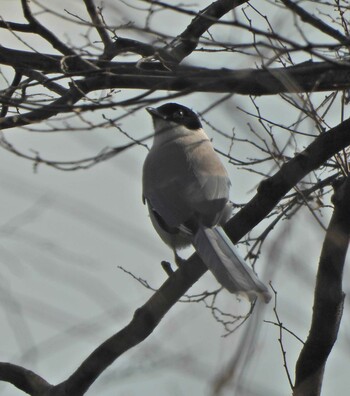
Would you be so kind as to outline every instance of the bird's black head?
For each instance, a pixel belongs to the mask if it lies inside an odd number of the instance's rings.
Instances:
[[[175,103],[168,103],[156,108],[147,107],[147,111],[152,115],[153,118],[160,118],[167,121],[171,121],[181,125],[183,125],[192,130],[198,129],[202,127],[201,123],[197,115],[190,109],[182,105]]]

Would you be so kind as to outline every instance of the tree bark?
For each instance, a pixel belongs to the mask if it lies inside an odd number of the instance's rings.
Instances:
[[[342,278],[345,259],[350,239],[350,177],[336,190],[333,200],[335,208],[327,231],[321,254],[317,276],[314,297],[313,315],[309,334],[297,362],[295,386],[293,396],[319,396],[321,392],[323,376],[326,362],[336,340],[343,310],[344,296],[342,289]]]

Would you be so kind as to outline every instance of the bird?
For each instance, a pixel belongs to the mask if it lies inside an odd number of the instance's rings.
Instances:
[[[142,178],[143,202],[147,205],[150,219],[161,239],[174,251],[176,263],[182,263],[177,251],[192,244],[200,258],[222,286],[232,293],[246,296],[251,303],[260,297],[267,303],[271,297],[267,287],[257,276],[250,266],[241,258],[235,246],[228,237],[222,227],[232,215],[232,204],[229,200],[230,180],[227,172],[204,129],[197,114],[186,106],[176,103],[167,103],[157,107],[147,107],[146,109],[152,118],[154,127],[153,143],[144,161]]]

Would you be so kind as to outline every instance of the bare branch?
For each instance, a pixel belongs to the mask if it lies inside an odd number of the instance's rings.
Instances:
[[[100,61],[92,59],[81,60],[78,56],[67,58],[55,55],[34,53],[11,49],[0,46],[0,63],[12,66],[16,68],[29,68],[48,73],[63,73],[69,75],[81,75],[94,74],[106,72],[111,73],[106,81],[100,89],[113,88],[129,88],[169,90],[182,90],[186,88],[203,92],[229,92],[250,95],[268,95],[286,92],[315,92],[337,90],[349,88],[349,64],[345,62],[307,62],[289,67],[262,69],[209,69],[185,66],[178,67],[175,72],[162,69],[156,64],[150,65],[148,70],[140,70],[136,63]],[[87,69],[87,64],[93,65],[91,69]]]
[[[189,261],[185,262],[160,288],[143,306],[135,311],[134,316],[130,323],[124,328],[106,341],[95,350],[67,380],[58,386],[59,389],[64,389],[65,394],[78,396],[83,395],[101,373],[121,355],[128,350],[141,342],[151,334],[163,317],[180,298],[205,272],[206,268],[197,257],[192,257]]]
[[[290,220],[299,209],[308,209],[319,227],[324,229],[323,208],[329,208],[330,187],[341,173],[346,177],[350,170],[350,120],[349,116],[350,84],[348,5],[347,1],[321,2],[313,1],[315,12],[310,12],[297,0],[267,1],[262,5],[244,0],[213,0],[201,11],[201,4],[155,0],[107,2],[103,14],[97,0],[84,0],[65,9],[60,4],[52,8],[34,0],[21,0],[25,24],[0,19],[0,29],[6,29],[2,43],[14,48],[0,47],[0,77],[5,84],[0,93],[0,130],[21,127],[21,133],[36,132],[34,139],[29,134],[24,140],[7,133],[0,133],[0,148],[12,155],[32,162],[34,170],[41,164],[64,171],[87,169],[149,139],[153,134],[139,136],[134,122],[122,124],[147,105],[195,93],[204,123],[210,126],[226,146],[220,151],[230,163],[253,175],[248,183],[263,180],[253,198],[246,204],[234,204],[239,211],[225,227],[234,243],[242,239],[252,267],[264,252],[268,238],[284,238],[274,227],[283,220]],[[241,316],[228,317],[216,304],[220,304],[221,290],[189,297],[183,294],[206,272],[206,268],[195,254],[176,272],[164,264],[168,279],[143,307],[137,310],[129,324],[95,349],[70,377],[57,386],[52,386],[35,374],[16,366],[0,362],[0,378],[35,396],[82,396],[103,371],[121,355],[148,337],[173,305],[183,296],[188,301],[204,301],[217,321],[223,324],[229,335]],[[325,363],[335,340],[342,310],[341,271],[346,241],[334,236],[334,232],[343,232],[350,213],[344,202],[350,202],[348,182],[336,191],[334,216],[340,212],[336,222],[330,225],[321,258],[315,298],[314,317],[309,338],[298,362],[295,396],[303,394],[318,395]],[[98,129],[110,140],[109,132],[114,130],[122,141],[81,157],[55,158],[55,146],[49,156],[38,135],[65,131],[89,133]],[[226,368],[218,375],[215,389],[219,392],[233,379],[239,388],[241,357],[253,356],[248,332]],[[184,65],[182,61],[192,54],[194,62],[214,58],[216,69]],[[181,17],[186,25],[175,33],[162,18],[165,13],[171,18]],[[275,305],[276,324],[282,337],[288,330],[281,322]],[[320,270],[324,261],[336,266],[331,275]],[[52,46],[52,54],[41,52],[38,40]],[[280,339],[285,366],[290,352]],[[284,114],[269,108],[272,101],[282,111],[286,108],[293,110]],[[257,95],[279,95],[280,99],[262,100]],[[319,290],[330,287],[322,296],[330,301],[319,300]],[[323,330],[322,316],[333,322]],[[211,118],[213,109],[220,118],[218,125]],[[317,324],[321,330],[316,341],[313,332]],[[242,118],[234,120],[234,111],[244,113]],[[65,26],[65,22],[74,24],[74,33]],[[115,57],[132,62],[112,62]],[[254,96],[247,100],[234,94]],[[287,375],[292,388],[293,383],[288,369]],[[249,68],[234,70],[239,64]],[[271,253],[278,253],[278,247],[272,247]],[[309,35],[305,28],[319,35]],[[336,118],[339,125],[331,129]],[[263,220],[260,228],[250,232]],[[343,245],[334,246],[334,239]],[[313,94],[328,91],[327,95]],[[30,48],[25,52],[16,48]],[[250,319],[247,328],[254,325]],[[323,345],[318,346],[321,336]]]
[[[11,31],[15,31],[27,33],[32,33],[32,27],[28,24],[24,24],[7,21],[0,19],[0,28],[3,28]]]
[[[342,290],[342,284],[343,270],[350,239],[350,176],[336,190],[333,200],[335,206],[333,215],[330,221],[322,249],[316,281],[312,321],[309,334],[298,360],[296,367],[296,376],[294,396],[319,396],[321,391],[323,376],[326,362],[336,340],[342,316],[344,299],[345,295]]]
[[[110,148],[106,148],[96,155],[92,157],[70,161],[59,161],[51,160],[43,158],[37,153],[30,155],[23,153],[19,151],[12,145],[2,136],[0,134],[0,146],[10,152],[21,158],[23,158],[32,161],[35,169],[41,164],[63,171],[74,171],[80,169],[89,169],[95,165],[108,160],[119,154],[124,151],[132,147],[143,143],[142,142],[150,137],[148,135],[143,139],[139,141],[134,140],[132,142],[119,147]]]
[[[165,64],[169,64],[171,65],[178,64],[186,57],[195,50],[202,35],[223,16],[233,9],[247,2],[247,0],[217,0],[198,13],[183,33],[182,33],[163,49],[159,51],[161,59],[165,61]]]
[[[144,57],[152,56],[156,51],[155,47],[151,45],[132,39],[122,37],[118,37],[107,49],[106,47],[105,53],[103,59],[107,60],[111,59],[115,56],[123,53],[130,52],[140,55]]]
[[[9,363],[4,363],[0,362],[0,381],[4,381],[8,382],[12,384],[19,389],[31,395],[36,395],[41,394],[45,391],[49,390],[52,386],[46,381],[41,377],[35,373],[20,366]]]
[[[0,128],[6,129],[45,120],[59,112],[69,112],[74,111],[74,104],[88,93],[96,90],[116,88],[122,88],[178,91],[183,94],[193,92],[233,92],[252,95],[274,94],[282,92],[299,92],[320,91],[346,88],[350,86],[348,75],[348,65],[336,65],[329,63],[311,63],[285,68],[278,68],[266,70],[247,69],[243,70],[211,70],[199,68],[184,67],[175,72],[152,70],[154,71],[140,70],[132,63],[126,63],[106,62],[106,72],[94,70],[86,71],[86,64],[91,61],[84,61],[84,74],[93,74],[95,77],[89,77],[71,84],[71,89],[48,105],[27,113],[5,118],[0,121]],[[23,56],[19,62],[22,66],[29,67],[28,63],[41,64],[41,70],[45,63],[51,71],[61,66],[59,57],[31,54],[21,51],[17,51]],[[13,63],[10,50],[0,47],[0,61],[4,62]],[[73,63],[67,63],[67,69],[80,70],[82,65],[79,58],[68,58]],[[83,111],[83,107],[79,106],[78,112]],[[109,106],[115,106],[112,102]]]
[[[21,0],[24,15],[28,22],[33,32],[38,34],[49,42],[53,47],[66,56],[71,55],[69,56],[76,55],[74,51],[62,42],[49,30],[40,23],[33,15],[31,11],[27,0]]]
[[[342,33],[325,23],[320,19],[309,13],[297,4],[290,0],[281,0],[290,10],[294,12],[300,17],[302,21],[308,23],[322,32],[334,38],[340,42],[340,43],[349,45],[350,41],[348,37],[344,36]]]
[[[3,102],[11,98],[13,93],[14,93],[21,80],[22,76],[22,74],[16,71],[15,74],[14,78],[10,86],[1,96],[0,102]],[[8,105],[4,104],[3,103],[0,113],[0,118],[6,116],[8,109]]]
[[[282,166],[276,174],[262,182],[258,188],[258,192],[225,226],[226,231],[234,242],[238,242],[244,235],[268,215],[282,197],[303,178],[310,172],[318,168],[328,159],[350,144],[350,136],[349,132],[350,124],[350,118],[317,138],[303,151]]]
[[[93,0],[84,0],[85,5],[88,12],[90,16],[91,20],[97,31],[105,47],[105,53],[109,46],[113,44],[113,42],[110,37],[99,14],[97,9],[94,4]]]

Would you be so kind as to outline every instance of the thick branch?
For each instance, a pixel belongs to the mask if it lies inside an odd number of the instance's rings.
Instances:
[[[0,119],[0,129],[6,129],[42,121],[60,112],[73,112],[73,105],[86,94],[95,90],[120,88],[156,90],[171,90],[185,93],[192,92],[233,92],[248,95],[259,95],[274,94],[284,92],[302,92],[334,90],[343,89],[350,86],[350,69],[348,65],[338,65],[331,63],[310,63],[288,68],[279,68],[264,70],[245,69],[241,70],[212,70],[189,67],[180,67],[178,71],[174,72],[155,70],[149,71],[137,69],[133,63],[97,62],[103,69],[79,72],[83,75],[92,75],[84,79],[76,81],[75,85],[60,98],[47,105],[28,113]],[[18,53],[22,52],[25,58],[20,61],[21,66],[18,70],[29,68],[30,63],[35,65],[43,71],[46,65],[52,72],[56,67],[63,68],[60,63],[61,57],[51,56],[47,58],[43,55],[33,54],[29,58],[24,51],[14,51]],[[71,57],[64,60],[65,69],[78,71],[81,66],[80,58]],[[0,62],[7,64],[13,63],[10,59],[11,50],[0,47]],[[83,111],[85,106],[80,106],[78,111]]]
[[[350,145],[350,118],[317,138],[307,148],[281,167],[280,171],[268,179],[261,183],[258,189],[258,194],[226,224],[225,229],[228,233],[233,241],[237,242],[263,219],[264,219],[286,193],[309,173],[318,168],[339,151]]]
[[[103,43],[104,43],[105,49],[109,46],[113,44],[113,42],[109,36],[109,35],[106,29],[95,5],[93,1],[94,0],[84,0],[85,6],[88,12],[92,22],[98,33]]]
[[[2,96],[1,101],[5,102],[6,100],[11,98],[13,94],[16,90],[21,80],[22,76],[22,74],[16,71],[15,74],[14,78],[11,84],[7,90],[6,90]],[[4,103],[0,112],[0,119],[6,116],[8,110],[8,106],[5,104]]]
[[[51,388],[51,385],[44,380],[43,378],[31,371],[19,366],[9,363],[0,363],[0,381],[4,381],[8,382],[12,384],[19,389],[28,394],[33,395],[38,395]]]
[[[174,71],[159,70],[158,65],[150,65],[150,70],[145,70],[138,68],[136,63],[101,61],[94,59],[81,60],[81,58],[73,56],[65,57],[55,55],[34,53],[24,51],[14,50],[0,46],[0,63],[11,66],[17,69],[33,69],[48,73],[57,73],[69,76],[76,75],[94,75],[101,79],[101,86],[94,89],[121,88],[167,90],[180,91],[184,89],[202,92],[218,92],[237,93],[247,95],[268,95],[289,92],[308,92],[340,90],[350,87],[350,65],[346,63],[316,62],[305,62],[299,65],[286,68],[254,69],[208,69],[195,67],[181,66]],[[108,79],[103,73],[108,73]],[[86,65],[91,65],[90,70]]]
[[[162,57],[165,55],[165,60],[171,63],[179,64],[181,61],[195,50],[202,35],[222,17],[233,9],[247,2],[247,0],[217,0],[201,11],[196,16],[185,30],[160,52]]]
[[[350,239],[350,176],[337,190],[333,198],[335,208],[326,235],[320,259],[314,296],[313,316],[310,331],[296,365],[296,381],[293,396],[319,396],[321,391],[323,375],[327,359],[337,338],[338,331],[342,315],[344,298],[344,294],[342,290],[342,280],[344,263]]]
[[[0,19],[0,28],[3,28],[12,31],[17,31],[27,33],[32,33],[33,31],[32,27],[28,24],[14,23],[16,22],[6,21]]]
[[[180,298],[193,284],[198,279],[205,273],[206,267],[200,262],[198,258],[194,257],[171,275],[161,287],[142,307],[135,311],[134,317],[128,325],[97,348],[67,380],[58,386],[58,388],[64,390],[64,394],[78,396],[83,395],[101,373],[123,353],[141,342],[151,334],[163,317]]]

